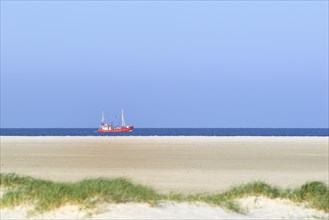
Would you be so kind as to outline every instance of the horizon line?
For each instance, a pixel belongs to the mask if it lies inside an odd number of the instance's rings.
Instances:
[[[136,129],[329,129],[329,127],[136,127],[138,128],[133,128]],[[23,127],[25,128],[19,127],[10,127],[4,128],[0,127],[0,129],[98,129],[95,127],[49,127]]]

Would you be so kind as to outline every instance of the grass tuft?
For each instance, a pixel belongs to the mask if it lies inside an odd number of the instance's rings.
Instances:
[[[108,179],[104,178],[92,179],[87,179],[73,183],[49,181],[26,176],[21,176],[13,173],[5,174],[0,174],[0,186],[6,190],[0,201],[0,207],[9,207],[24,204],[34,204],[36,212],[43,212],[51,210],[67,204],[79,205],[85,208],[95,208],[97,203],[106,202],[115,203],[138,202],[144,202],[153,205],[160,201],[193,202],[203,202],[214,205],[219,205],[229,210],[236,212],[245,213],[236,201],[238,199],[247,196],[265,196],[271,198],[284,198],[295,202],[307,204],[313,208],[329,212],[329,189],[324,183],[318,182],[310,182],[303,185],[299,188],[293,189],[282,190],[262,182],[254,182],[234,187],[224,192],[212,195],[202,194],[179,194],[175,193],[163,194],[156,192],[153,188],[133,183],[129,180],[124,178]]]
[[[324,183],[315,181],[316,182],[309,182],[303,185],[299,188],[292,190],[287,190],[283,195],[283,197],[287,198],[293,201],[301,203],[305,203],[306,201],[310,207],[329,212],[329,190],[327,186]]]
[[[0,201],[2,207],[14,206],[26,203],[34,203],[36,210],[41,212],[53,209],[69,203],[70,204],[82,205],[86,207],[94,207],[97,202],[110,202],[114,203],[133,202],[144,202],[154,204],[159,199],[159,195],[152,188],[132,183],[128,180],[123,178],[111,179],[97,178],[99,179],[89,179],[74,183],[53,182],[30,177],[20,176],[13,174],[1,174],[0,186],[8,189],[8,192],[5,193]]]

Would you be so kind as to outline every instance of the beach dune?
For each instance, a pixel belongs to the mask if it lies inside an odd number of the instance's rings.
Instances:
[[[23,137],[1,136],[1,172],[6,174],[10,172],[61,181],[74,181],[86,178],[105,177],[127,177],[135,182],[151,186],[160,191],[167,192],[171,191],[180,192],[215,192],[224,190],[234,185],[259,180],[282,187],[292,187],[299,186],[305,182],[318,180],[328,183],[328,137],[135,137]]]

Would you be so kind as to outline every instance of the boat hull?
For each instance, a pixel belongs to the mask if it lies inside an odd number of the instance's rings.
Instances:
[[[117,128],[109,130],[105,130],[100,128],[99,130],[98,128],[98,132],[103,133],[113,133],[126,132],[130,132],[132,131],[134,127],[133,126],[129,126],[127,127]]]

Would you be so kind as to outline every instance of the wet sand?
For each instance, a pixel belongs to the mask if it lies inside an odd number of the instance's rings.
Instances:
[[[172,191],[179,192],[214,192],[226,189],[234,185],[256,180],[261,180],[282,187],[291,187],[298,186],[308,181],[320,180],[328,183],[328,137],[13,137],[1,136],[1,173],[12,172],[55,180],[72,181],[88,178],[101,177],[127,177],[136,182],[152,186],[164,192]]]

